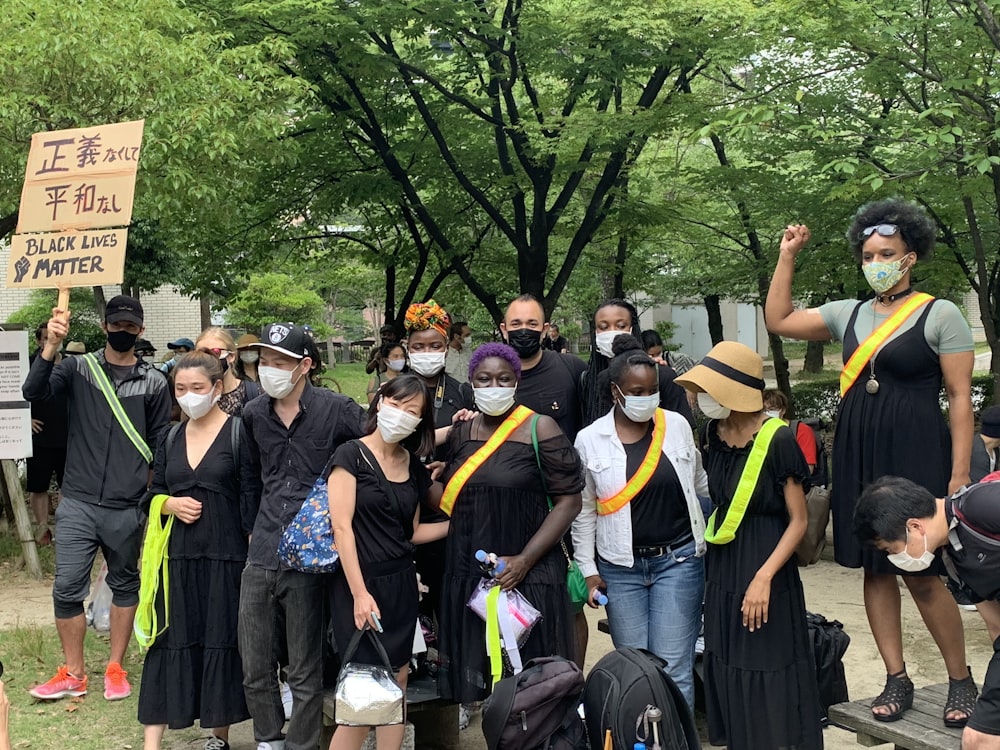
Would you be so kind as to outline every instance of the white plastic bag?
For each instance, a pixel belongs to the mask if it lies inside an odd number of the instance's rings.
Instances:
[[[110,612],[112,601],[112,593],[106,581],[108,570],[106,561],[102,566],[97,579],[92,588],[92,597],[87,609],[87,623],[100,632],[110,632]]]

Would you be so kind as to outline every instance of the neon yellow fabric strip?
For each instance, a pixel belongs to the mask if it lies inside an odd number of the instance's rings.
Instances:
[[[891,316],[869,335],[856,349],[845,365],[840,375],[840,394],[842,398],[858,378],[865,367],[877,351],[896,330],[914,313],[925,304],[933,301],[934,297],[925,293],[915,293]]]
[[[744,517],[752,495],[755,489],[772,439],[776,431],[785,424],[783,420],[776,418],[770,418],[762,426],[757,435],[741,475],[731,503],[721,527],[716,531],[718,508],[711,514],[706,525],[705,542],[719,545],[728,543],[735,539],[735,534]]]
[[[176,516],[168,514],[165,521],[162,512],[163,505],[169,496],[164,494],[160,494],[153,497],[145,536],[140,568],[140,597],[133,624],[133,629],[137,642],[146,649],[165,631],[169,623],[169,567],[168,550],[169,536]],[[157,595],[161,588],[163,592],[164,612],[164,621],[159,628],[156,606]]]
[[[502,676],[502,649],[500,641],[498,604],[501,587],[497,585],[492,587],[486,594],[486,643],[490,662],[492,682],[491,690]]]
[[[94,377],[97,384],[108,403],[112,412],[125,434],[145,460],[151,464],[153,457],[152,452],[137,430],[125,411],[106,373],[93,353],[87,353],[83,358]]]

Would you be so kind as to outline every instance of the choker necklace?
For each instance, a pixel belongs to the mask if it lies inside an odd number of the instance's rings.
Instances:
[[[888,306],[897,300],[907,297],[915,291],[915,290],[912,286],[893,295],[880,294],[875,297],[876,301],[884,306]]]

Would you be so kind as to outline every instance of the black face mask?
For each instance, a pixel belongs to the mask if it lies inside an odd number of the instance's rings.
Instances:
[[[115,352],[125,353],[133,349],[138,338],[138,334],[125,331],[107,331],[107,342]]]
[[[520,358],[525,359],[529,358],[536,354],[540,349],[542,332],[526,328],[522,328],[506,332],[509,345],[514,348]]]

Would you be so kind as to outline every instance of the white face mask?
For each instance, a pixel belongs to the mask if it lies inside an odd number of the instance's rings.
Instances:
[[[781,418],[781,413],[777,410],[765,410],[765,415],[769,418]]]
[[[239,354],[241,361],[247,364],[252,364],[257,362],[259,358],[259,353],[255,351],[248,350],[246,351],[240,351]]]
[[[479,411],[491,416],[501,415],[514,406],[516,394],[516,387],[478,387],[473,389],[475,404]]]
[[[915,558],[910,555],[905,548],[900,553],[890,554],[887,557],[888,561],[900,569],[907,572],[918,572],[928,569],[935,559],[934,553],[928,549],[926,535],[924,535],[924,540],[925,550],[921,556]],[[906,541],[909,546],[909,531],[907,530]]]
[[[182,396],[176,398],[177,402],[182,411],[192,420],[196,420],[208,414],[219,399],[221,394],[216,394],[214,390],[202,394],[191,392],[186,393]]]
[[[471,334],[469,335],[464,337],[463,340],[463,344],[466,346],[471,346],[472,342],[472,336]]]
[[[637,423],[643,423],[653,419],[660,402],[659,393],[655,393],[645,396],[624,395],[616,384],[615,387],[621,399],[619,403],[625,416],[630,420]]]
[[[387,443],[393,444],[401,441],[413,434],[421,421],[421,417],[409,413],[403,410],[382,402],[377,413],[377,426],[382,439]]]
[[[398,372],[402,371],[406,364],[405,360],[399,359],[401,360],[387,360],[387,368],[393,371]]]
[[[598,352],[609,359],[613,357],[612,345],[615,338],[626,331],[604,331],[596,334],[595,341]]]
[[[432,377],[438,374],[444,369],[446,352],[432,352],[430,353],[418,352],[409,355],[411,369],[417,374],[427,377]]]
[[[710,395],[706,392],[701,392],[697,394],[697,402],[700,409],[709,419],[726,419],[731,413],[731,409],[720,404]]]
[[[288,395],[294,388],[299,379],[292,380],[294,369],[290,371],[268,366],[260,366],[258,369],[258,375],[261,386],[265,393],[273,398],[280,399]]]

